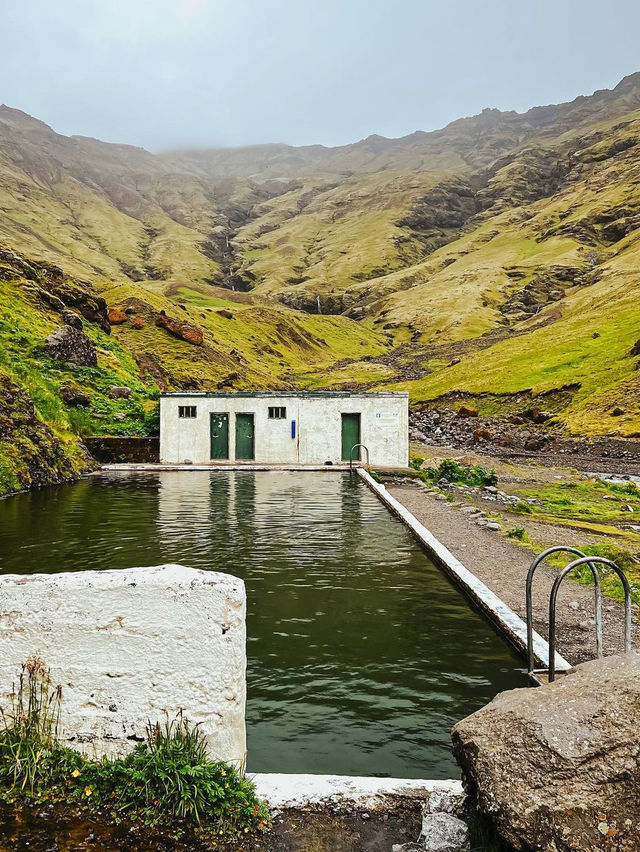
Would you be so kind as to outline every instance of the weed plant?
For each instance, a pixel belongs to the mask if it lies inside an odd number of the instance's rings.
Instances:
[[[452,484],[463,485],[475,487],[494,486],[498,483],[498,478],[495,470],[476,465],[466,465],[451,459],[445,459],[435,468],[423,468],[422,464],[424,460],[421,456],[414,456],[410,461],[410,467],[416,470],[425,483],[434,484],[443,479]]]
[[[201,730],[182,715],[147,726],[146,739],[122,759],[93,761],[59,742],[59,727],[62,689],[52,684],[50,673],[43,661],[35,657],[25,663],[11,699],[11,709],[2,712],[0,734],[0,798],[9,803],[32,801],[79,806],[90,815],[94,813],[111,822],[128,821],[146,826],[167,826],[177,834],[195,830],[206,835],[235,835],[266,831],[270,826],[267,807],[256,798],[254,786],[242,770],[208,757],[206,739]]]

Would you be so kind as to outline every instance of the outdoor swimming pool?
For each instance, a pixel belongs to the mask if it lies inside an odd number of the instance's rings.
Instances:
[[[167,471],[163,472],[103,472],[80,481],[0,500],[0,573],[26,573],[119,568],[175,562],[197,568],[231,572],[246,581],[248,604],[248,770],[258,772],[305,772],[435,778],[452,778],[459,774],[450,751],[449,730],[454,723],[483,705],[501,690],[527,685],[522,661],[431,561],[405,528],[357,478],[338,472]]]

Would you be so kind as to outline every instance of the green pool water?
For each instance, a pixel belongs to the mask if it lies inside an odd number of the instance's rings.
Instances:
[[[503,690],[527,684],[521,660],[438,569],[404,527],[357,478],[337,472],[105,472],[74,483],[0,500],[0,572],[21,573],[108,569],[176,562],[201,569],[231,572],[246,581],[248,601],[248,769],[257,772],[300,772],[440,778],[459,775],[450,750],[450,727]]]

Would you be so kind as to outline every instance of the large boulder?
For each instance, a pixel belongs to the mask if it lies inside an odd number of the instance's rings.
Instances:
[[[114,325],[121,324],[127,321],[128,317],[126,312],[117,307],[113,307],[108,310],[108,320],[110,325]]]
[[[45,340],[45,350],[48,355],[56,360],[72,365],[96,367],[97,363],[97,355],[95,347],[91,340],[84,332],[68,325],[60,327]]]
[[[454,752],[461,766],[466,790],[475,798],[480,809],[492,818],[503,838],[518,850],[601,850],[640,849],[640,655],[633,653],[583,663],[574,672],[547,686],[502,692],[490,704],[458,723],[453,730]]]
[[[185,321],[177,320],[168,316],[163,310],[156,318],[156,326],[165,329],[174,336],[194,345],[198,345],[202,344],[204,335],[200,328]]]

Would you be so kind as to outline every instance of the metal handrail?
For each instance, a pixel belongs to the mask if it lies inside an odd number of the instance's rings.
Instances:
[[[363,448],[366,453],[366,460],[367,468],[370,468],[370,461],[369,450],[367,446],[362,443],[358,443],[353,445],[350,452],[350,462],[349,460],[350,468],[350,472],[353,468],[353,460],[354,462],[353,456],[354,450],[358,448]]]
[[[596,563],[605,565],[616,572],[623,586],[625,599],[625,652],[631,652],[632,603],[630,586],[627,578],[623,571],[613,562],[603,557],[594,557],[584,556],[569,564],[559,575],[554,582],[551,592],[549,604],[549,684],[555,680],[555,628],[557,595],[561,584],[565,577],[576,568],[584,564]]]
[[[527,643],[528,675],[532,676],[534,672],[535,662],[533,644],[533,611],[532,592],[533,578],[536,570],[539,566],[549,555],[559,552],[571,553],[584,559],[586,555],[576,548],[565,546],[553,546],[540,553],[533,561],[528,572],[526,582],[526,609]],[[595,616],[596,636],[597,656],[602,657],[602,599],[599,575],[597,569],[590,563],[596,561],[595,557],[590,557],[589,562],[593,575],[595,590]]]

